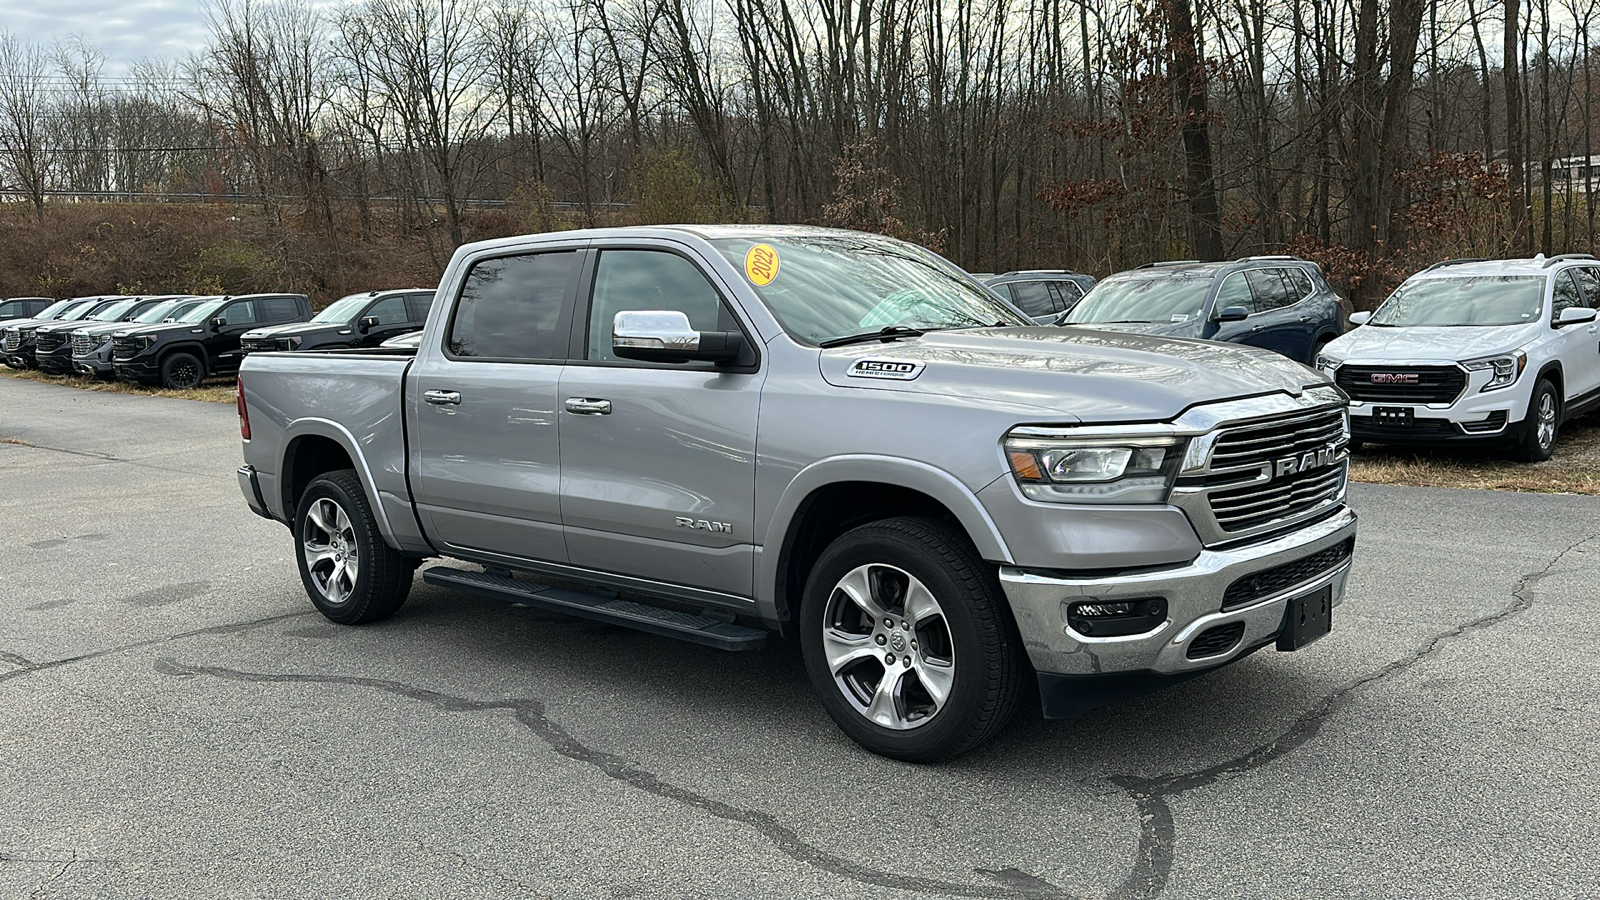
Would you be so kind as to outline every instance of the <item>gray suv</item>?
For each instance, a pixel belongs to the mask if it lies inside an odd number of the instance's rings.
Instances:
[[[1096,283],[1094,276],[1067,270],[1020,270],[982,278],[984,284],[999,293],[1038,324],[1051,324],[1073,308]]]
[[[797,638],[819,700],[840,728],[869,750],[912,761],[951,757],[997,734],[1034,681],[1048,717],[1065,717],[1120,696],[1200,674],[1268,646],[1295,651],[1328,632],[1349,571],[1357,519],[1345,503],[1347,414],[1344,398],[1322,375],[1270,352],[1170,337],[1035,327],[951,264],[925,249],[881,236],[800,226],[678,226],[555,233],[463,245],[447,269],[414,357],[399,351],[252,352],[240,368],[241,490],[252,511],[287,525],[306,595],[333,622],[376,622],[401,608],[420,560],[441,555],[476,565],[427,568],[424,581],[730,650],[751,651],[773,634]]]

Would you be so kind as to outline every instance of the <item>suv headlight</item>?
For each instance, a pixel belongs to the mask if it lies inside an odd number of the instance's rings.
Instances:
[[[1183,458],[1186,439],[1168,436],[1147,436],[1122,439],[1111,437],[1077,439],[1007,438],[1004,446],[1009,465],[1023,493],[1031,499],[1048,502],[1094,504],[1157,504],[1166,503]]]
[[[1510,386],[1515,382],[1525,368],[1527,360],[1526,354],[1520,350],[1512,353],[1461,362],[1461,366],[1469,371],[1492,370],[1491,380],[1483,386],[1479,391],[1488,391]]]
[[[1344,363],[1342,359],[1335,357],[1324,352],[1316,355],[1314,362],[1314,367],[1319,371],[1324,371],[1330,373]]]

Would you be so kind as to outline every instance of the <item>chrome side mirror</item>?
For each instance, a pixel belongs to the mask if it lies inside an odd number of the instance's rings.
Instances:
[[[660,310],[618,312],[613,319],[612,350],[620,358],[652,362],[680,363],[690,361],[731,362],[737,359],[743,347],[743,334],[739,332],[701,332],[693,329],[686,315],[680,311]]]

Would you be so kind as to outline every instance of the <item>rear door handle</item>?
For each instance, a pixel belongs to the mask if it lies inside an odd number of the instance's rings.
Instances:
[[[423,395],[426,402],[435,405],[459,405],[461,401],[461,395],[455,391],[427,390]]]
[[[580,398],[567,398],[564,403],[565,409],[571,413],[581,415],[609,415],[611,411],[611,401],[604,399]]]

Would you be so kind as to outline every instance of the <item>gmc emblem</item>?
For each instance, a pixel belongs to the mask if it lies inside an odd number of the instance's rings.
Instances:
[[[1301,473],[1335,464],[1339,460],[1337,448],[1330,446],[1319,450],[1307,452],[1299,456],[1280,459],[1273,464],[1272,477],[1278,478]]]
[[[1375,384],[1390,384],[1413,385],[1420,383],[1420,375],[1415,373],[1372,373],[1369,380]]]

